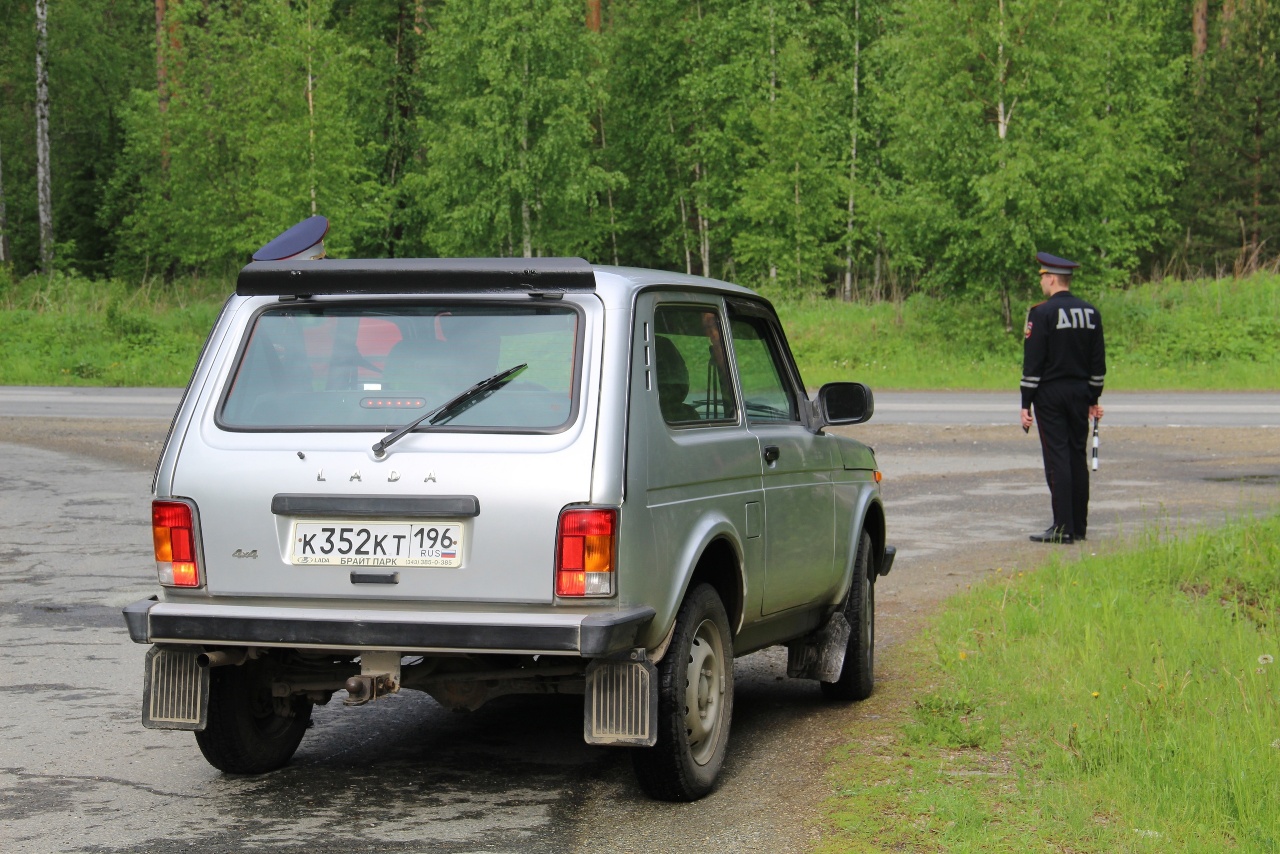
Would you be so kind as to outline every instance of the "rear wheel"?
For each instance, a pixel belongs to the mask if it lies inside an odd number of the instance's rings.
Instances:
[[[210,673],[210,690],[207,727],[195,734],[198,746],[209,763],[223,772],[241,774],[260,774],[275,770],[287,764],[295,752],[310,722],[312,703],[302,698],[272,698],[269,659],[249,660],[241,665],[216,667]]]
[[[725,757],[733,706],[733,650],[728,618],[719,596],[710,585],[700,585],[689,593],[678,612],[675,631],[668,652],[659,665],[658,739],[654,747],[634,750],[633,764],[641,788],[653,798],[668,801],[693,801],[711,792]]]
[[[851,629],[842,670],[839,678],[833,682],[821,682],[821,689],[828,698],[842,700],[862,700],[870,696],[873,690],[874,638],[874,586],[871,570],[871,552],[872,544],[870,536],[864,531],[861,535],[851,583],[851,589],[846,602],[844,613]]]

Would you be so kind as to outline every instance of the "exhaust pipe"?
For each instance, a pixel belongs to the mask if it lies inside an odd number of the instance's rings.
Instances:
[[[196,664],[202,668],[208,668],[231,665],[241,665],[247,659],[249,651],[246,647],[232,652],[217,650],[210,652],[202,652],[196,656]]]

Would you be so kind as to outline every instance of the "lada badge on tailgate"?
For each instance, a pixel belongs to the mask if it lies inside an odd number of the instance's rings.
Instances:
[[[367,521],[295,522],[291,541],[290,562],[296,565],[322,565],[400,567],[460,567],[462,562],[463,532],[461,523],[435,522],[429,524],[401,522],[373,523]]]

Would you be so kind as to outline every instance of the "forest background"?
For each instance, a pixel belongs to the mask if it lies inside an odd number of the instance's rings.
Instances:
[[[332,219],[328,248],[333,256],[580,255],[593,261],[672,269],[734,280],[775,296],[899,303],[911,293],[963,297],[989,324],[1011,331],[1037,290],[1033,256],[1040,249],[1078,260],[1090,289],[1125,287],[1141,280],[1237,275],[1276,265],[1280,209],[1280,5],[1263,0],[387,0],[0,0],[0,277],[12,282],[38,270],[151,287],[175,280],[229,276],[271,236],[317,211]]]

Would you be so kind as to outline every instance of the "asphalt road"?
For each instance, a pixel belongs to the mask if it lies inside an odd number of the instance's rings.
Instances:
[[[1280,394],[1272,392],[1218,393],[1109,393],[1104,396],[1108,426],[1183,426],[1187,427],[1236,426],[1280,426]],[[115,419],[170,419],[180,399],[182,389],[137,389],[70,387],[0,387],[0,416]],[[874,421],[879,424],[948,425],[997,425],[1015,422],[1020,400],[1015,392],[877,392]]]
[[[812,683],[785,679],[785,659],[776,649],[740,659],[733,738],[721,788],[700,803],[674,806],[646,801],[632,780],[626,753],[582,744],[580,700],[506,697],[470,714],[452,714],[412,691],[362,708],[324,707],[290,768],[262,777],[226,777],[205,764],[188,734],[144,730],[139,723],[143,647],[129,643],[118,609],[153,592],[148,516],[150,468],[168,425],[176,391],[0,389],[0,642],[5,648],[5,683],[0,689],[0,851],[85,851],[442,852],[805,851],[818,839],[828,757],[879,709],[876,699],[848,706],[825,703]],[[941,600],[995,570],[1035,567],[1053,552],[1069,557],[1115,547],[1143,531],[1166,531],[1280,507],[1280,431],[1280,395],[1133,396],[1108,394],[1100,470],[1095,477],[1088,544],[1045,548],[1025,539],[1047,523],[1048,505],[1037,442],[1014,425],[1017,401],[1012,395],[921,395],[881,395],[874,422],[847,431],[875,446],[884,473],[891,540],[901,548],[894,572],[877,584],[877,635],[882,650],[909,635]],[[1226,417],[1238,426],[1169,427],[1185,418]]]

